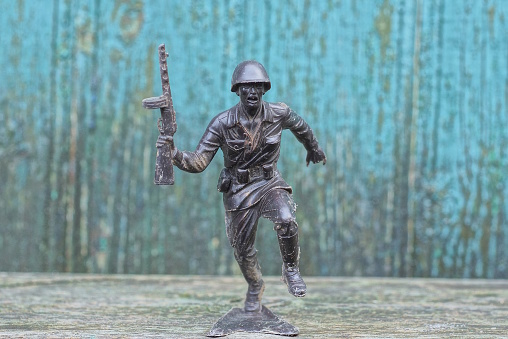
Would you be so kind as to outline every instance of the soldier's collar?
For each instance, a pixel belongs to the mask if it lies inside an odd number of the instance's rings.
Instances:
[[[228,116],[227,127],[230,128],[234,126],[239,123],[239,116],[241,108],[240,107],[240,103],[239,103],[231,109]],[[268,104],[264,101],[261,103],[263,104],[263,108],[261,114],[262,114],[261,118],[263,122],[272,122],[274,121],[273,117],[273,113],[270,108]]]

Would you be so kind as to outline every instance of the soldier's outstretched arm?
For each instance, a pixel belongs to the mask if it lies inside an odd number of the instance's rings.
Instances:
[[[304,119],[302,118],[286,105],[282,103],[283,107],[287,107],[287,115],[285,121],[285,128],[290,129],[297,139],[299,141],[303,144],[307,151],[306,162],[307,167],[310,162],[315,163],[323,162],[323,165],[325,165],[327,160],[326,156],[324,152],[321,148],[310,126],[306,123]]]

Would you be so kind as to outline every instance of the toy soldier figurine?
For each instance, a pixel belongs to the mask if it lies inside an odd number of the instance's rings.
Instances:
[[[170,147],[174,165],[186,172],[197,173],[206,169],[220,147],[224,157],[224,168],[221,173],[218,184],[218,190],[223,193],[227,237],[234,250],[234,255],[248,286],[245,302],[245,312],[261,312],[261,299],[265,287],[256,255],[257,251],[254,246],[258,220],[262,216],[273,222],[278,239],[283,263],[282,268],[282,279],[287,285],[289,293],[299,298],[306,295],[306,285],[299,272],[299,259],[298,226],[295,220],[296,207],[292,197],[292,189],[284,180],[277,169],[277,163],[280,152],[281,134],[284,129],[289,129],[307,150],[306,163],[326,163],[326,157],[308,124],[284,103],[269,103],[262,100],[263,95],[271,88],[271,82],[264,67],[256,61],[244,61],[237,66],[232,76],[231,91],[239,96],[239,103],[212,119],[194,152],[178,150],[174,144],[172,136],[160,135],[157,141],[157,147]]]

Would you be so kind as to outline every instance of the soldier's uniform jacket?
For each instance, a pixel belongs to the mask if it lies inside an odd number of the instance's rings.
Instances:
[[[224,168],[219,179],[218,190],[223,192],[224,205],[227,212],[237,211],[250,208],[258,202],[270,190],[278,188],[285,189],[291,193],[292,189],[279,174],[276,166],[280,153],[281,134],[283,129],[289,129],[307,150],[316,149],[318,144],[312,130],[306,122],[284,103],[272,103],[264,102],[261,114],[261,125],[256,135],[250,138],[241,122],[240,103],[233,107],[219,114],[211,121],[194,152],[184,151],[177,151],[173,161],[176,166],[182,170],[195,173],[203,171],[209,164],[220,147],[224,156]]]

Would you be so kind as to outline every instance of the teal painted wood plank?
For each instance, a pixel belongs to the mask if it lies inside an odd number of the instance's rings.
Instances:
[[[243,59],[257,59],[265,65],[274,84],[265,99],[286,102],[312,125],[329,158],[327,166],[303,168],[304,150],[288,133],[284,140],[280,168],[295,190],[302,239],[302,258],[310,274],[443,276],[448,277],[506,277],[508,236],[506,170],[508,74],[507,7],[504,1],[373,1],[330,1],[248,2],[232,0],[196,1],[55,1],[0,3],[0,42],[6,51],[0,55],[3,79],[0,85],[0,169],[7,182],[0,189],[1,202],[0,223],[5,230],[0,236],[1,270],[83,270],[92,272],[195,273],[232,273],[236,270],[224,235],[221,196],[215,193],[215,181],[222,166],[220,153],[206,172],[196,176],[176,172],[177,186],[165,190],[152,186],[156,114],[141,109],[140,99],[160,94],[156,46],[166,42],[174,103],[178,117],[177,147],[192,150],[212,116],[236,103],[238,97],[229,91],[231,71]],[[269,257],[278,256],[270,224],[261,223],[259,251]],[[263,262],[266,273],[277,274],[279,262]]]

